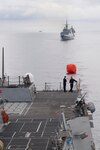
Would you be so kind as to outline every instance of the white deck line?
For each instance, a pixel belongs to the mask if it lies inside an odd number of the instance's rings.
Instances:
[[[25,124],[25,121],[19,131],[20,132]]]
[[[13,138],[16,133],[15,131],[14,134],[13,134],[9,143],[7,147],[8,147],[9,150],[11,146],[12,145],[10,145]]]
[[[48,149],[49,139],[48,140],[45,150],[47,150]]]
[[[21,110],[20,115],[22,114],[27,105],[27,104],[22,108],[22,112]]]
[[[18,122],[18,119],[15,121]]]
[[[46,121],[43,131],[41,135],[42,138],[45,131],[46,126],[48,121]]]
[[[27,147],[24,149],[27,150],[29,147],[29,143],[30,145],[31,137],[28,142]]]
[[[42,120],[39,124],[37,129],[36,132],[38,132],[42,123]]]
[[[34,102],[32,102],[25,113],[24,114],[25,117],[26,115],[33,103]]]
[[[25,135],[26,138],[29,138],[31,134],[31,132],[27,132]]]

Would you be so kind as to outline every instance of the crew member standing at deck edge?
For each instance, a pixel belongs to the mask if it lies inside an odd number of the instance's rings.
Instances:
[[[75,81],[76,83],[78,82],[74,79],[73,79],[72,75],[69,82],[70,84],[70,91],[68,92],[73,92],[73,87]]]
[[[66,76],[64,76],[63,81],[63,89],[65,93],[66,91],[66,85],[67,79],[66,81]]]

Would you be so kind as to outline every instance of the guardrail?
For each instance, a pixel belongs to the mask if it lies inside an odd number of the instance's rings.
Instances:
[[[62,89],[62,83],[60,82],[45,82],[45,86],[44,90],[47,91],[54,90],[61,91]]]
[[[30,81],[30,78],[25,77],[21,76],[16,76],[12,77],[8,76],[6,77],[2,78],[4,79],[0,78],[0,87],[26,87],[30,86],[33,82]]]
[[[47,91],[54,91],[52,90],[57,91],[62,91],[63,89],[63,83],[61,82],[45,82],[45,86],[44,90]],[[81,91],[80,90],[80,78],[78,82],[74,84],[73,90]],[[66,90],[69,91],[70,89],[70,83],[67,82],[66,86]]]
[[[6,78],[2,79],[0,77],[0,87],[12,87],[12,88],[16,87],[14,88],[19,87],[28,87],[33,84],[34,84],[35,90],[36,92],[36,88],[34,83],[33,82],[29,82],[27,85],[26,83],[23,76],[17,76],[13,77],[7,76]],[[42,90],[47,91],[62,91],[63,89],[63,83],[61,82],[45,82],[44,89]],[[73,89],[74,90],[80,91],[80,78],[79,80],[76,85],[75,83]],[[66,84],[66,90],[69,91],[70,87],[70,85],[68,81]]]
[[[6,76],[8,77],[4,77],[2,80],[0,77],[0,86],[3,87],[16,86],[23,86],[24,84],[24,82],[23,77],[19,76],[15,77]]]

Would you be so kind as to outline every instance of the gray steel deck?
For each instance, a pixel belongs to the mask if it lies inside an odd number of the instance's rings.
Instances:
[[[74,103],[77,98],[78,93],[74,91],[75,92],[68,92],[64,93],[63,91],[58,92],[54,91],[46,92],[40,91],[42,92],[37,92],[35,96],[33,101],[28,103],[28,106],[24,109],[23,113],[16,114],[12,114],[9,116],[10,122],[7,126],[4,127],[2,132],[0,134],[0,138],[4,143],[5,150],[51,150],[51,144],[52,144],[51,140],[52,138],[55,134],[58,128],[59,124],[59,118],[61,110],[60,106],[63,105],[65,105],[65,115],[67,119],[73,118],[74,116],[74,114],[71,107]]]

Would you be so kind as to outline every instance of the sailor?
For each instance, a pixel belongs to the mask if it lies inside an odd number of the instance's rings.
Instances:
[[[26,78],[27,80],[27,85],[30,85],[31,83],[29,75],[28,74]]]
[[[65,93],[66,91],[66,85],[67,79],[66,81],[66,76],[64,76],[63,81],[63,89]]]
[[[69,92],[73,92],[73,88],[74,82],[78,83],[77,82],[76,80],[72,78],[72,75],[69,82],[70,84],[70,88]]]

